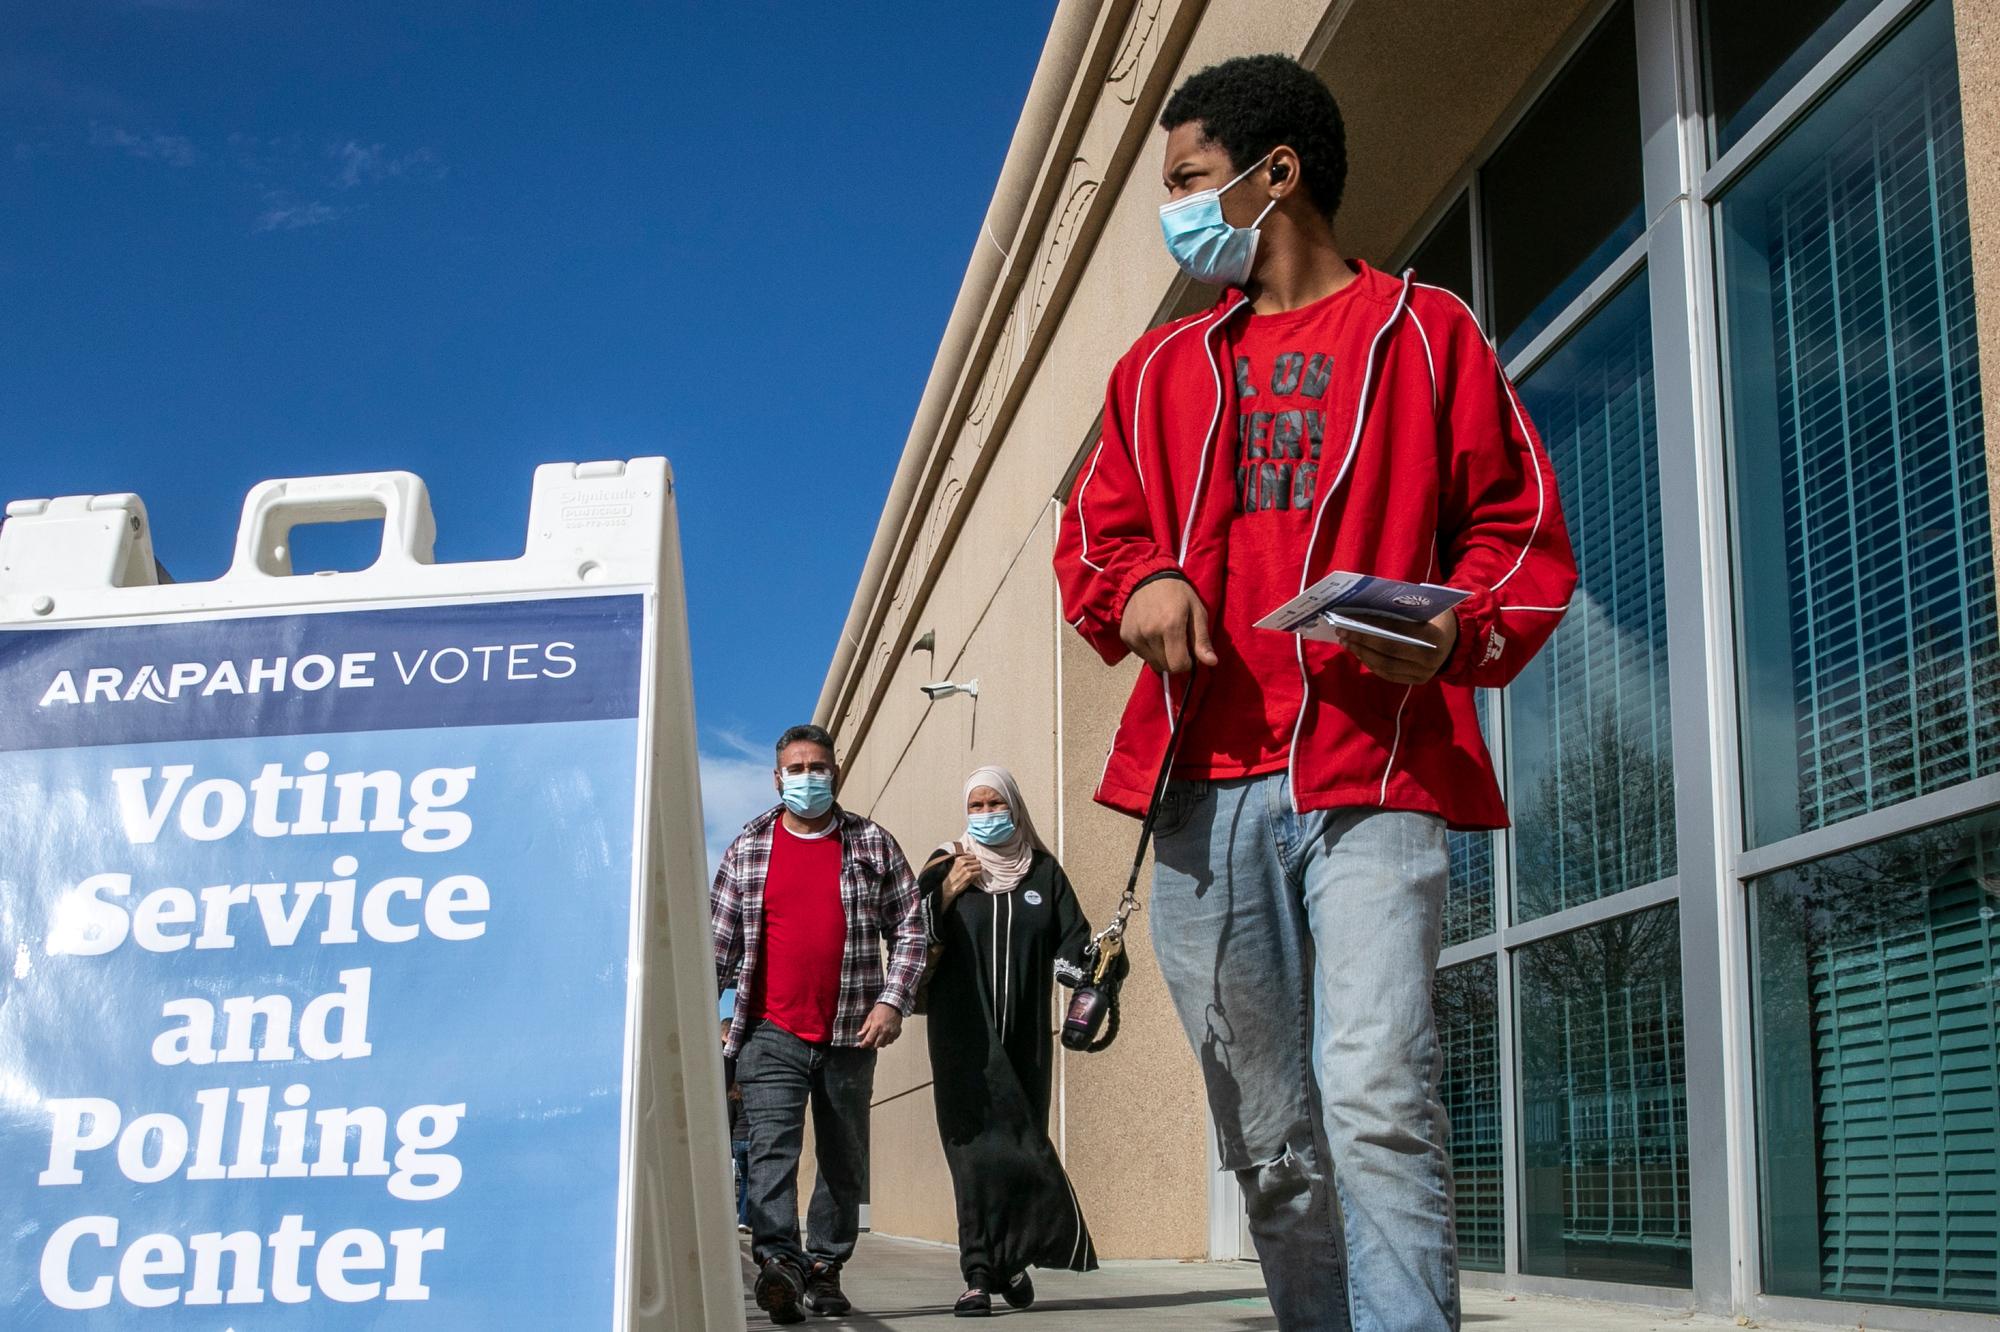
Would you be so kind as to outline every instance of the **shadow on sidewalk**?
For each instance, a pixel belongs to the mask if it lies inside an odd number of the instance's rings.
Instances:
[[[1126,1332],[1130,1329],[1199,1329],[1203,1332],[1267,1332],[1278,1327],[1261,1284],[1237,1265],[1234,1269],[1164,1263],[1155,1269],[1110,1267],[1102,1275],[1116,1283],[1099,1295],[1077,1289],[1044,1289],[1033,1308],[1016,1312],[996,1298],[992,1317],[1036,1316],[1050,1332],[1089,1326],[1102,1332]],[[871,1241],[867,1264],[848,1267],[848,1294],[859,1307],[839,1319],[811,1316],[797,1327],[855,1332],[893,1332],[955,1319],[950,1305],[960,1288],[955,1254],[949,1249],[878,1237]],[[742,1259],[747,1326],[755,1332],[775,1326],[750,1295],[756,1269],[745,1244]],[[1225,1278],[1216,1287],[1187,1289],[1189,1282],[1204,1276]],[[1050,1273],[1052,1286],[1069,1280],[1069,1274]],[[1133,1289],[1134,1284],[1157,1282],[1163,1289]]]
[[[1038,1301],[1030,1310],[1015,1311],[997,1303],[992,1317],[1053,1315],[1062,1314],[1085,1315],[1173,1309],[1237,1303],[1257,1306],[1241,1308],[1234,1319],[1218,1310],[1209,1326],[1221,1332],[1258,1332],[1278,1326],[1264,1301],[1266,1292],[1259,1286],[1240,1289],[1112,1296],[1094,1299],[1070,1298]],[[949,1303],[915,1308],[855,1311],[841,1318],[810,1317],[801,1327],[850,1330],[854,1332],[892,1332],[918,1319],[954,1319]],[[749,1327],[759,1329],[774,1325],[752,1300],[746,1299],[746,1317]]]

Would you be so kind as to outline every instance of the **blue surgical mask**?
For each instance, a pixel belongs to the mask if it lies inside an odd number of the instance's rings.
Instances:
[[[814,819],[824,814],[833,806],[833,777],[829,774],[806,773],[797,775],[781,774],[783,804],[799,818]]]
[[[1259,226],[1278,201],[1273,198],[1249,228],[1232,226],[1224,218],[1220,195],[1261,167],[1270,155],[1261,160],[1222,187],[1199,191],[1161,205],[1160,216],[1166,247],[1182,271],[1199,282],[1237,287],[1249,278],[1257,247]]]
[[[970,815],[968,822],[968,834],[974,839],[988,846],[1002,845],[1014,837],[1016,829],[1010,812],[1003,811]]]

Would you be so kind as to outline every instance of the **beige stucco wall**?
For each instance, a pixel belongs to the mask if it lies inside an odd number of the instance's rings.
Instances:
[[[1971,220],[1975,299],[1978,318],[1983,407],[1991,498],[1989,518],[1993,529],[1996,561],[2000,561],[2000,0],[1955,0],[1954,7],[1966,159],[1969,216]]]
[[[1091,1216],[1101,1253],[1201,1258],[1209,1255],[1208,1127],[1197,1064],[1171,1006],[1150,945],[1148,917],[1142,910],[1127,933],[1132,972],[1121,992],[1121,1033],[1108,1051],[1066,1055],[1067,1161],[1080,1193],[1121,1200]],[[1093,805],[1090,797],[1115,724],[1136,673],[1135,664],[1109,669],[1081,639],[1070,633],[1062,641],[1066,863],[1092,922],[1108,920],[1123,889],[1137,832],[1136,822]],[[1142,880],[1142,901],[1150,881],[1150,863]]]
[[[873,732],[878,741],[849,756],[843,803],[879,821],[895,835],[914,865],[963,828],[962,779],[978,763],[997,762],[1014,771],[1038,820],[1052,819],[1055,787],[1052,706],[1056,625],[1047,611],[1046,591],[1033,577],[1003,578],[1006,563],[969,558],[948,568],[926,613],[925,625],[937,634],[937,678],[981,681],[978,700],[958,696],[931,704],[916,687],[932,676],[928,655],[920,654],[899,666],[884,704],[893,717]],[[870,1205],[871,1228],[889,1234],[945,1240],[955,1238],[955,1214],[949,1179],[935,1125],[924,1019],[915,1017],[877,1063]],[[1045,501],[1009,504],[998,494],[970,518],[968,550],[1019,550],[1021,567],[1047,568],[1052,530]]]

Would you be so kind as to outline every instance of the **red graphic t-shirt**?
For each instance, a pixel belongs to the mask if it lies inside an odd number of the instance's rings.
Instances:
[[[1255,622],[1298,593],[1318,498],[1328,419],[1348,419],[1347,411],[1329,412],[1326,398],[1333,375],[1333,352],[1363,283],[1356,281],[1310,305],[1282,313],[1249,316],[1236,343],[1234,372],[1238,407],[1234,471],[1235,513],[1229,532],[1224,605],[1210,632],[1220,664],[1210,669],[1174,771],[1181,777],[1222,779],[1270,773],[1287,767],[1303,691],[1294,635],[1255,628]]]
[[[825,836],[810,839],[790,832],[782,814],[774,827],[765,887],[761,966],[753,1015],[766,1018],[806,1042],[824,1042],[833,1031],[841,987],[841,968],[847,929],[840,887],[842,845],[837,826]]]

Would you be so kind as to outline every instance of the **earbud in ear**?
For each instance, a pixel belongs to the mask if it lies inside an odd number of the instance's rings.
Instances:
[[[1273,183],[1281,182],[1289,177],[1289,166],[1280,162],[1272,168],[1271,177]]]

